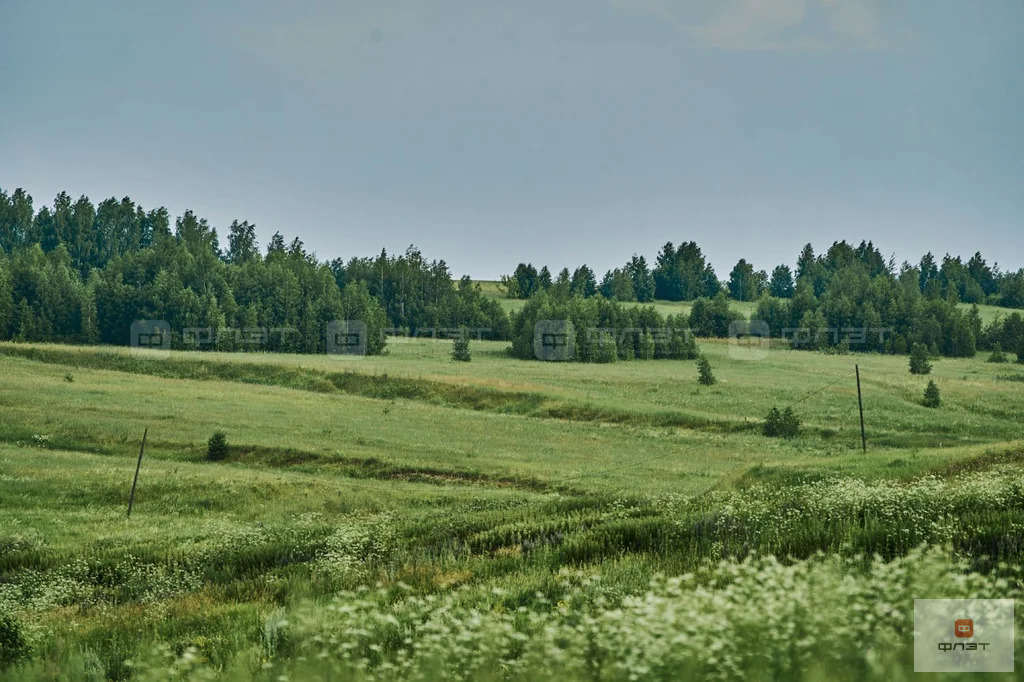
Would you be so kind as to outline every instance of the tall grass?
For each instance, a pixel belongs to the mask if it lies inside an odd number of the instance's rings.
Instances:
[[[487,384],[512,360],[476,355],[466,380],[342,371],[272,357],[237,362],[223,356],[158,359],[91,349],[2,345],[0,454],[0,679],[590,679],[902,679],[912,675],[912,598],[1019,595],[1024,557],[1024,449],[1005,437],[1020,433],[1017,385],[986,374],[985,362],[936,365],[951,407],[939,409],[949,424],[927,415],[905,439],[965,434],[986,446],[928,449],[898,441],[892,448],[859,455],[823,436],[830,406],[807,407],[814,428],[785,443],[763,438],[736,416],[752,404],[760,417],[778,398],[737,380],[724,352],[714,360],[723,380],[686,411],[688,423],[658,422],[649,403],[578,400],[577,386],[604,379],[613,391],[665,389],[646,367],[583,368],[580,375],[530,362],[532,389]],[[152,426],[135,508],[129,521],[124,511],[142,425]],[[886,375],[889,358],[874,358],[875,390],[911,394],[902,364]],[[221,429],[232,443],[225,461],[205,462],[206,440]],[[786,391],[803,368],[773,365]],[[411,346],[417,367],[430,363],[431,346]],[[837,358],[804,354],[815,367],[833,368]],[[536,379],[549,372],[558,390]]]

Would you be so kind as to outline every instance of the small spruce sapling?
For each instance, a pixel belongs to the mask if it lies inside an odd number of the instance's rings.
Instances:
[[[471,357],[468,332],[463,328],[454,338],[451,353],[452,360],[462,362],[471,362]]]
[[[228,446],[226,436],[223,432],[216,432],[210,438],[208,442],[207,459],[211,461],[220,461],[226,458],[228,453]]]
[[[712,371],[710,363],[706,357],[703,354],[698,357],[697,363],[699,375],[698,380],[701,385],[710,386],[716,384],[716,379]]]

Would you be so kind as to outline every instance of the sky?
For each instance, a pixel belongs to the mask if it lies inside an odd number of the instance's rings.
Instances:
[[[3,0],[0,15],[0,188],[29,190],[39,208],[62,190],[94,199],[129,196],[147,208],[164,205],[176,216],[191,208],[224,234],[233,218],[254,221],[263,247],[275,231],[301,240],[322,259],[402,251],[411,244],[448,263],[454,274],[493,280],[522,261],[559,268],[587,263],[600,274],[638,253],[652,260],[665,242],[697,241],[722,278],[741,257],[769,271],[778,263],[793,264],[803,243],[824,251],[835,240],[872,240],[886,256],[915,261],[926,251],[970,255],[979,250],[1006,269],[1024,268],[1024,3],[1019,0],[543,0],[389,0],[280,3],[261,0],[66,3],[49,0]]]

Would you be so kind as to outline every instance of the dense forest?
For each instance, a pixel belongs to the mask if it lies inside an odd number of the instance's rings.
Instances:
[[[276,232],[263,252],[258,248],[254,225],[244,221],[230,224],[223,247],[214,228],[189,211],[172,222],[166,209],[145,210],[130,199],[108,199],[95,206],[84,196],[74,202],[66,192],[58,195],[52,205],[33,210],[31,197],[19,188],[9,195],[0,189],[0,339],[128,345],[132,321],[139,319],[163,319],[171,325],[173,347],[185,347],[189,339],[181,330],[212,329],[214,333],[191,336],[193,343],[201,339],[203,349],[233,350],[250,348],[254,339],[261,350],[292,352],[323,352],[327,346],[325,330],[333,320],[358,319],[367,324],[367,351],[381,352],[388,334],[434,335],[460,325],[488,329],[490,338],[508,338],[510,323],[499,303],[482,295],[467,277],[455,282],[443,261],[428,261],[413,247],[401,255],[320,263],[297,236],[288,243]]]
[[[796,348],[904,353],[920,343],[934,355],[972,356],[980,349],[998,349],[1024,356],[1024,324],[1019,313],[1003,317],[984,327],[976,309],[965,309],[960,303],[989,303],[1024,308],[1024,271],[1002,272],[977,254],[967,262],[947,255],[939,264],[930,253],[917,264],[897,266],[870,243],[836,243],[820,256],[808,244],[798,257],[796,271],[782,264],[769,275],[742,259],[722,283],[696,243],[665,244],[651,268],[644,257],[634,255],[623,267],[608,271],[600,282],[587,265],[553,274],[524,263],[502,280],[507,295],[530,300],[509,318],[498,301],[486,296],[467,276],[455,281],[443,260],[428,261],[414,246],[402,254],[322,262],[296,237],[289,242],[278,232],[261,251],[252,223],[235,220],[222,241],[210,223],[189,211],[172,221],[166,208],[146,210],[127,197],[94,203],[62,193],[36,211],[31,196],[22,190],[0,193],[0,340],[127,344],[135,319],[167,320],[175,348],[324,352],[328,345],[326,331],[334,320],[360,320],[367,325],[367,352],[382,353],[388,335],[445,336],[463,328],[483,338],[510,340],[512,355],[534,358],[535,325],[545,320],[570,320],[577,360],[590,361],[696,357],[692,336],[727,337],[741,318],[728,301],[758,301],[755,319],[764,320],[774,337],[789,338]],[[647,304],[656,300],[693,301],[689,314],[665,318]],[[187,337],[187,329],[213,330],[201,336]],[[261,330],[255,347],[245,330]]]
[[[943,299],[954,302],[985,304],[1024,309],[1024,269],[1013,272],[1001,272],[998,266],[990,266],[979,252],[965,263],[961,257],[944,256],[939,264],[932,252],[924,255],[916,266],[905,262],[898,270],[893,259],[886,260],[872,242],[862,242],[857,248],[843,241],[834,243],[825,254],[816,257],[812,244],[807,244],[798,256],[796,273],[787,265],[775,266],[770,275],[764,270],[757,270],[745,259],[740,259],[725,282],[721,282],[696,243],[688,242],[675,246],[670,242],[663,246],[652,269],[643,256],[634,255],[623,267],[606,271],[599,284],[593,271],[585,264],[571,272],[564,267],[554,279],[547,265],[538,269],[530,263],[520,263],[512,274],[501,278],[502,284],[508,297],[526,299],[538,291],[556,288],[586,297],[598,295],[624,302],[689,301],[704,297],[713,298],[722,290],[736,301],[755,301],[766,295],[778,298],[794,298],[797,283],[804,279],[812,284],[815,296],[820,296],[835,277],[850,265],[859,264],[869,277],[887,276],[899,278],[912,271],[916,275],[920,292],[927,300]]]
[[[963,309],[959,303],[986,303],[1014,308],[1024,308],[1024,269],[1013,274],[988,265],[979,252],[966,263],[959,257],[944,256],[940,265],[929,252],[916,266],[905,262],[899,269],[869,241],[855,247],[844,241],[833,244],[824,254],[817,256],[809,243],[798,256],[796,272],[784,264],[774,268],[770,276],[741,258],[725,283],[719,281],[696,243],[665,244],[652,270],[642,256],[635,256],[622,267],[607,272],[599,285],[592,271],[585,264],[571,273],[566,267],[552,280],[549,269],[521,263],[512,275],[501,278],[507,295],[514,297],[590,297],[618,301],[694,301],[686,324],[696,336],[725,336],[740,316],[729,309],[728,300],[758,302],[753,319],[766,321],[772,337],[789,339],[796,349],[846,350],[906,353],[919,342],[935,355],[971,357],[980,349],[1000,349],[1024,356],[1024,333],[1019,312],[998,319],[985,327],[976,308]]]

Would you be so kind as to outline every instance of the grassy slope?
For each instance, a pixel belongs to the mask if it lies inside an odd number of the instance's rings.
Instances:
[[[255,641],[276,609],[354,585],[402,582],[425,594],[467,584],[481,604],[494,586],[503,589],[505,607],[531,602],[535,592],[554,593],[558,566],[590,565],[613,588],[636,593],[656,572],[679,573],[721,550],[689,535],[670,537],[706,511],[665,510],[675,497],[769,481],[780,483],[836,476],[906,480],[930,471],[949,472],[1016,461],[1024,431],[1024,383],[999,379],[1024,373],[1017,365],[989,365],[981,359],[937,361],[933,375],[943,390],[945,408],[934,412],[915,404],[926,380],[907,374],[905,358],[773,351],[765,361],[731,357],[727,343],[703,343],[720,381],[710,389],[697,387],[693,363],[637,362],[609,365],[557,365],[509,360],[498,343],[473,343],[474,361],[466,365],[447,360],[448,343],[420,340],[393,343],[387,356],[370,358],[251,355],[172,355],[167,376],[117,371],[133,359],[124,349],[45,347],[50,363],[26,359],[23,346],[0,345],[0,575],[0,608],[18,609],[37,632],[39,657],[63,660],[52,643],[62,638],[93,651],[108,674],[127,675],[120,661],[135,654],[141,638],[195,646],[214,663]],[[345,573],[326,568],[322,559],[339,527],[379,531],[384,523],[397,537],[387,555]],[[494,399],[467,410],[432,399],[451,387],[541,396],[545,402],[533,412],[510,414]],[[753,427],[770,406],[791,403],[838,379],[842,382],[796,404],[806,432],[794,441],[767,441]],[[350,378],[341,391],[324,377],[346,370],[384,384],[396,377],[418,381],[427,398],[371,398]],[[841,538],[877,550],[875,535],[860,535],[855,525],[804,534],[801,545],[781,534],[788,551],[807,552]],[[708,417],[706,429],[594,420],[613,411],[640,416],[667,413]],[[863,370],[872,449],[860,455],[852,363]],[[149,443],[134,518],[123,517],[140,432],[149,427]],[[227,432],[233,453],[224,463],[203,462],[206,438],[217,429]],[[230,382],[213,369],[219,363],[237,367]],[[985,523],[1000,529],[996,512],[986,510]],[[173,378],[183,362],[191,378]],[[360,544],[359,556],[376,556]]]

